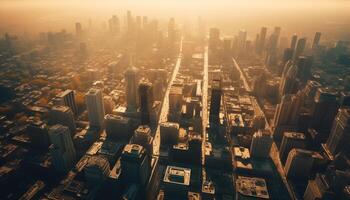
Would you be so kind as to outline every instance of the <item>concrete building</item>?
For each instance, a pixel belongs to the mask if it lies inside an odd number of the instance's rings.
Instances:
[[[250,153],[252,157],[263,158],[268,158],[273,141],[273,140],[272,136],[270,132],[266,130],[258,130],[258,132],[255,132],[253,136],[250,149]]]
[[[102,90],[96,88],[92,88],[86,93],[86,97],[85,97],[88,113],[89,118],[90,126],[99,127],[101,127],[100,128],[104,126],[104,118],[105,114],[104,109],[102,94]]]
[[[63,172],[68,172],[74,165],[76,161],[76,153],[68,127],[61,125],[56,125],[52,126],[49,130],[49,134],[50,140],[52,144],[49,149],[51,154],[52,158],[53,165],[56,170]]]
[[[281,161],[284,164],[286,162],[289,152],[294,148],[298,148],[302,149],[305,148],[306,144],[306,138],[304,134],[303,133],[295,132],[285,132],[283,137],[282,142],[280,146],[279,153]]]
[[[65,126],[69,128],[70,132],[71,135],[74,136],[76,130],[75,119],[74,121],[74,116],[70,108],[66,106],[56,105],[57,106],[53,106],[49,112],[49,117],[48,124],[51,125],[60,124]]]

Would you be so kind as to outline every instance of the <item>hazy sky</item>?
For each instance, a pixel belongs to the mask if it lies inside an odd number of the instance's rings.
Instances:
[[[196,20],[197,16],[202,16],[210,26],[218,26],[228,33],[237,31],[240,28],[246,28],[248,32],[258,31],[260,26],[280,26],[288,33],[292,32],[311,31],[323,29],[323,31],[338,29],[345,38],[350,25],[350,0],[344,0],[240,0],[139,0],[67,0],[0,0],[0,33],[7,32],[24,32],[57,31],[61,29],[66,29],[70,31],[74,28],[74,22],[79,21],[86,25],[89,18],[91,18],[94,25],[99,26],[113,14],[119,15],[122,20],[125,15],[126,10],[129,9],[136,15],[146,15],[152,18],[159,18],[164,20],[170,17],[175,17],[180,23],[186,20]]]

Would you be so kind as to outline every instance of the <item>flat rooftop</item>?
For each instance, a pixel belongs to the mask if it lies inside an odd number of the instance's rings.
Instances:
[[[250,177],[238,176],[237,180],[236,181],[236,189],[238,193],[244,196],[248,196],[252,197],[265,199],[269,199],[269,196],[267,186],[265,181],[266,180],[262,178]]]
[[[190,185],[190,181],[191,169],[187,168],[178,167],[174,166],[167,166],[163,181],[168,183],[172,183],[182,185],[188,186]]]

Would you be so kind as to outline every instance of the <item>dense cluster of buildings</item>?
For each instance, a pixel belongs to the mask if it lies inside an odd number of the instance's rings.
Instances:
[[[349,135],[349,110],[347,80],[349,63],[343,62],[347,59],[338,60],[349,55],[348,44],[342,41],[337,42],[335,46],[322,46],[320,32],[315,33],[312,43],[308,43],[306,37],[298,38],[297,34],[291,37],[290,43],[281,37],[281,28],[276,26],[267,40],[267,28],[263,26],[255,41],[255,46],[248,40],[246,32],[242,30],[232,39],[227,38],[221,39],[218,29],[211,29],[209,42],[215,52],[212,61],[217,66],[220,62],[237,69],[242,82],[235,87],[238,98],[231,94],[233,88],[223,92],[224,98],[226,93],[230,101],[224,101],[232,111],[236,112],[241,104],[240,98],[244,95],[254,95],[258,108],[261,112],[261,123],[257,120],[253,121],[256,125],[250,123],[249,111],[245,111],[244,115],[234,114],[234,123],[237,136],[240,145],[251,147],[251,154],[257,154],[253,147],[259,147],[258,141],[267,148],[270,155],[281,176],[286,178],[285,184],[292,197],[298,199],[349,199],[349,194],[347,189],[349,182],[349,165],[345,163],[349,160],[347,144]],[[329,70],[330,66],[336,67],[343,73]],[[330,76],[339,80],[335,82],[331,82]],[[245,164],[244,167],[251,169],[253,165]],[[254,135],[253,127],[260,127]],[[247,150],[241,149],[242,155],[246,155]],[[342,55],[336,50],[342,46]],[[241,135],[245,140],[239,139]],[[241,91],[243,86],[245,93]],[[231,119],[228,115],[227,120]]]
[[[41,34],[37,45],[28,52],[7,51],[1,56],[0,89],[0,199],[43,199],[47,200],[70,199],[132,199],[167,200],[190,199],[195,200],[234,199],[303,199],[307,200],[328,199],[350,199],[349,145],[350,139],[350,99],[348,86],[349,46],[348,42],[338,41],[335,46],[322,46],[321,33],[317,31],[310,45],[306,37],[291,36],[290,43],[283,35],[281,27],[275,27],[269,35],[267,26],[262,28],[254,40],[250,40],[246,30],[241,30],[232,38],[222,38],[218,28],[209,29],[209,38],[205,41],[203,20],[199,20],[199,32],[194,38],[184,31],[181,36],[174,18],[170,19],[163,34],[157,20],[149,20],[147,16],[133,16],[129,10],[125,17],[125,23],[121,23],[121,16],[114,15],[107,21],[108,29],[100,32],[77,22],[74,35],[65,31],[54,33]],[[7,35],[4,43],[8,49],[16,50],[14,39]],[[337,66],[339,70],[329,69],[324,65]],[[108,42],[97,39],[96,36],[108,38]],[[336,84],[330,83],[337,77]]]

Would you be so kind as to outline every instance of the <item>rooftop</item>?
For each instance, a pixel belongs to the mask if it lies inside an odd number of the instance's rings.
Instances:
[[[57,97],[63,98],[63,97],[72,92],[74,91],[72,90],[68,89],[64,91],[57,95]]]
[[[303,133],[297,132],[284,132],[284,137],[294,139],[298,139],[302,140],[306,139],[305,135]]]
[[[191,169],[187,168],[178,167],[174,166],[167,166],[163,181],[168,183],[172,183],[177,184],[189,186],[190,182]]]
[[[56,105],[52,107],[53,112],[54,111],[65,112],[69,112],[70,110],[70,108],[66,106],[60,105]]]
[[[123,154],[127,154],[134,157],[141,157],[142,155],[145,151],[145,150],[141,145],[133,144],[128,144],[124,147]]]
[[[261,178],[250,177],[238,176],[238,178],[236,181],[236,188],[237,192],[244,196],[257,197],[255,198],[269,199],[269,196],[267,186],[265,180]]]

